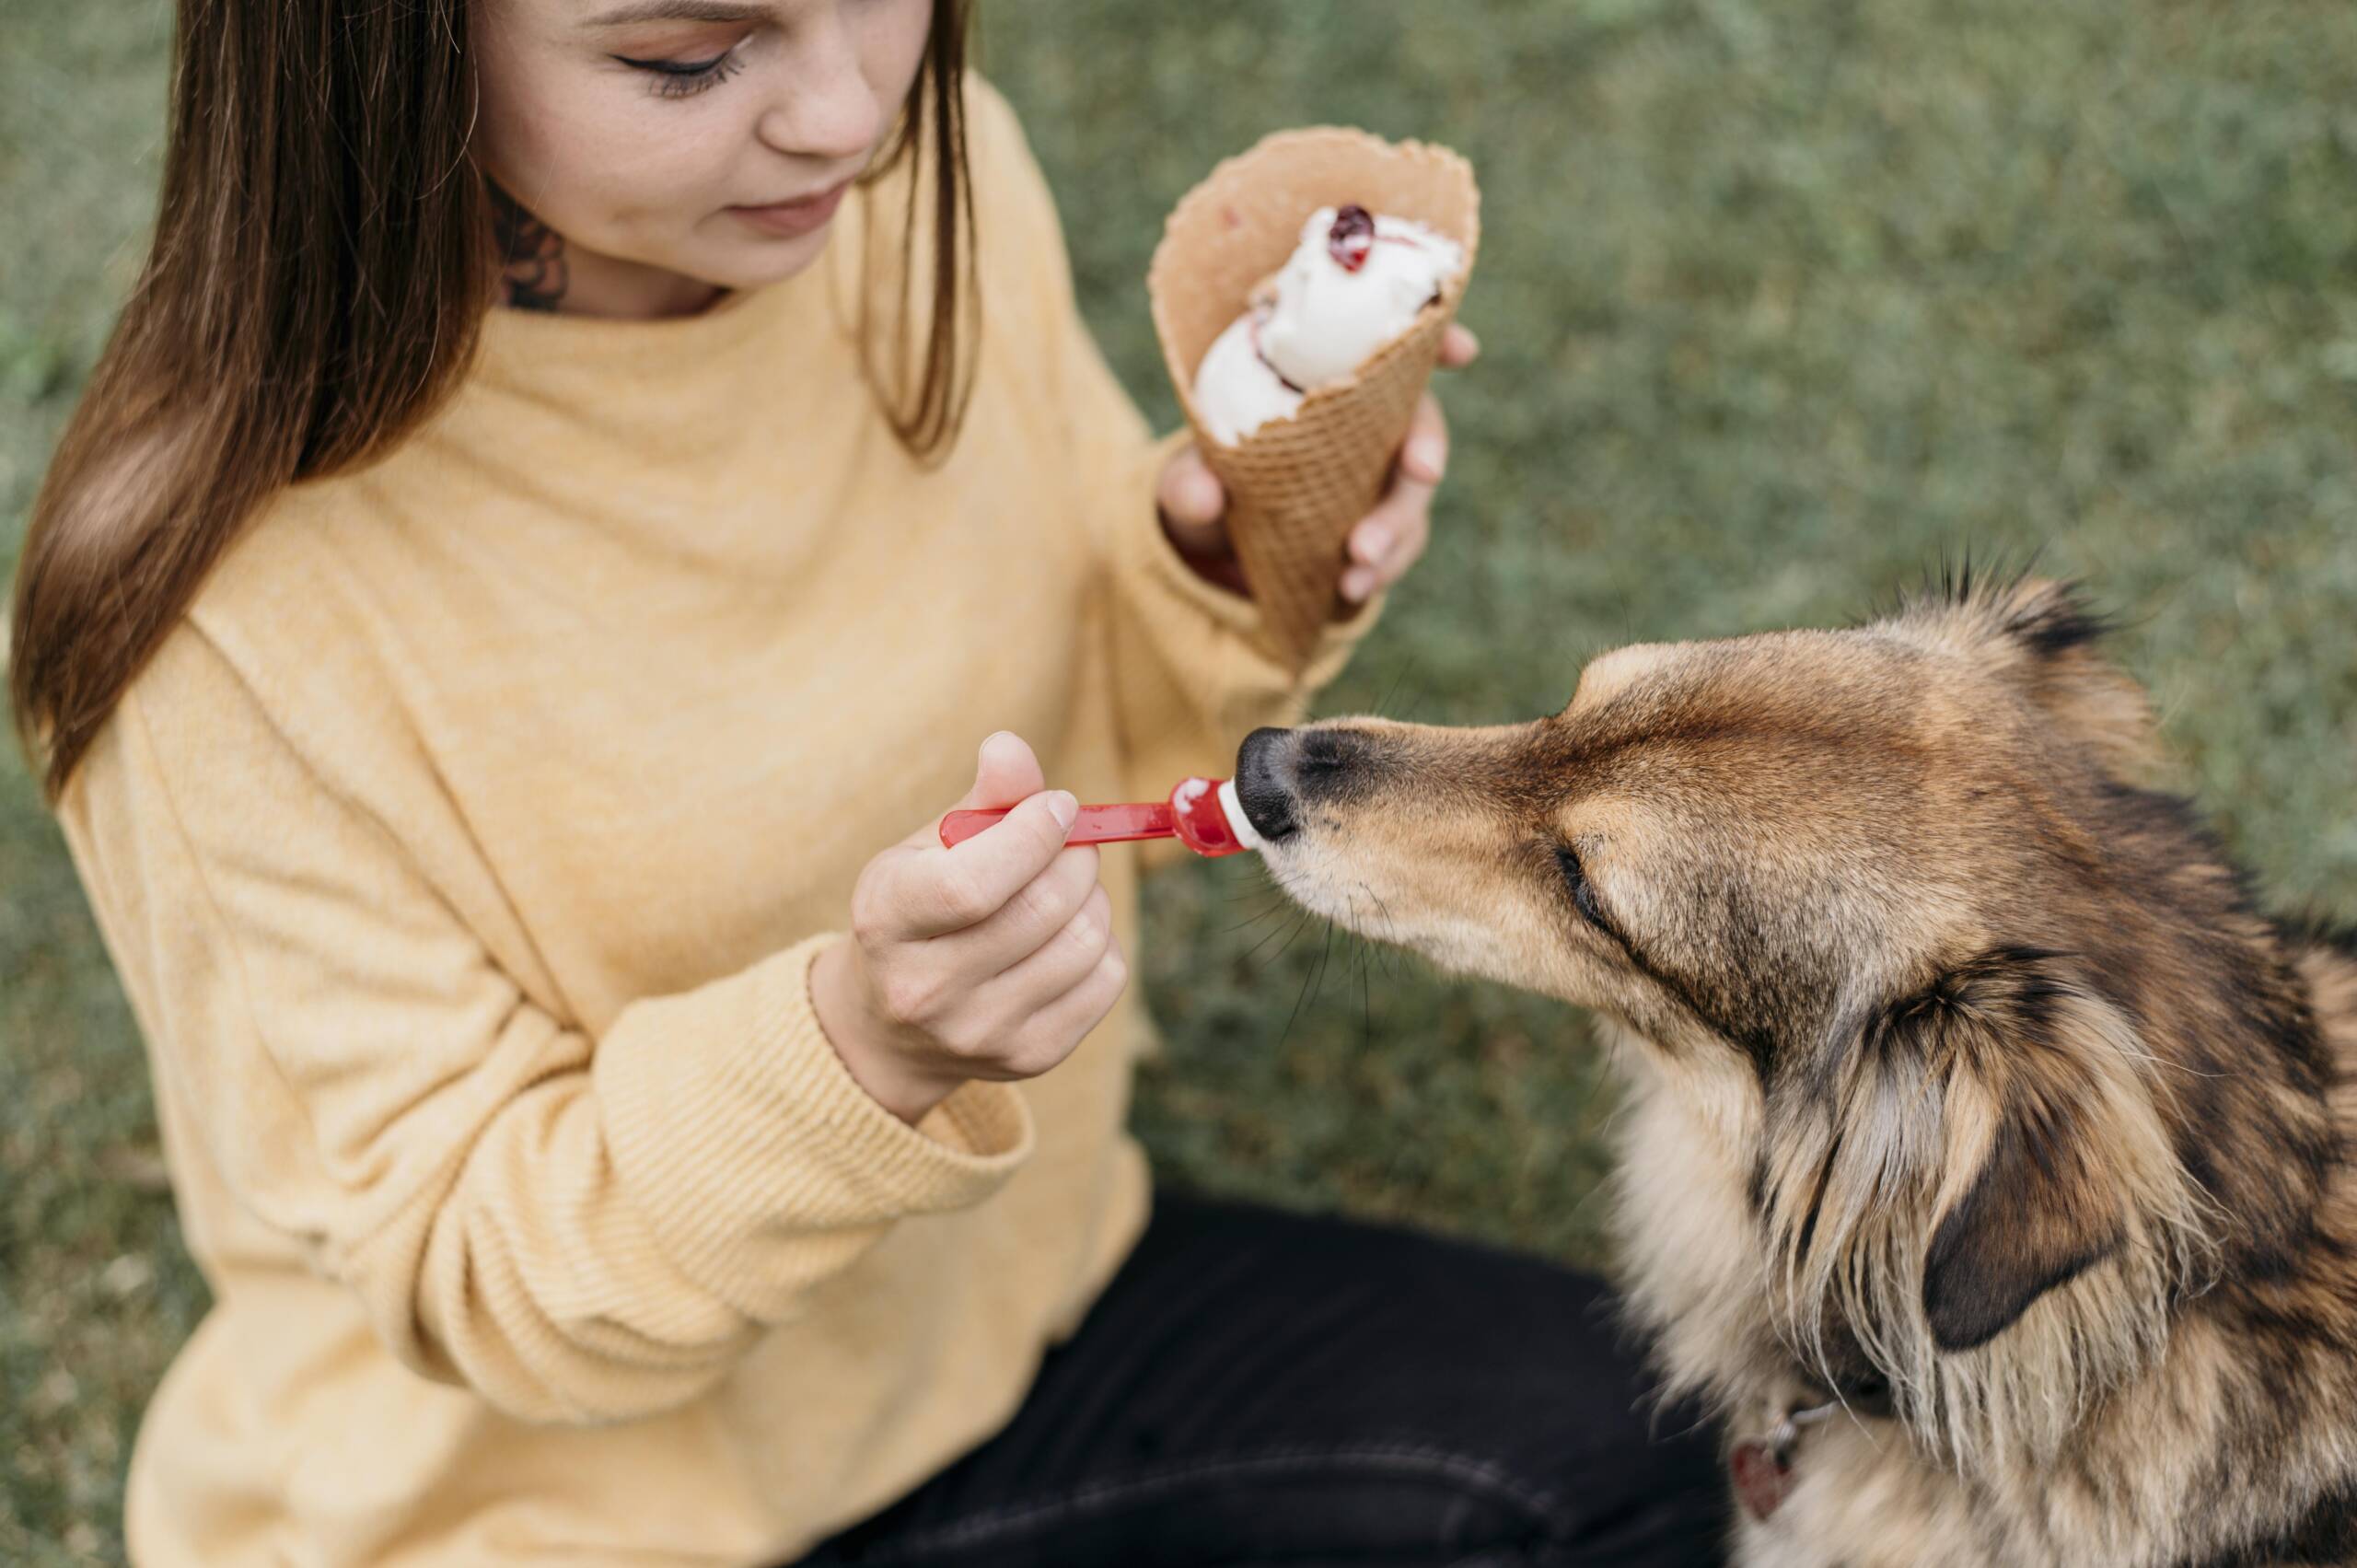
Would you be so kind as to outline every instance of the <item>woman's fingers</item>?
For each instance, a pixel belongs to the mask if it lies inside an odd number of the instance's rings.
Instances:
[[[1448,452],[1448,434],[1446,417],[1438,400],[1428,391],[1422,398],[1402,446],[1399,465],[1400,478],[1422,485],[1428,491],[1440,482],[1445,473]]]
[[[1374,511],[1353,528],[1347,543],[1349,560],[1339,587],[1344,599],[1357,603],[1399,577],[1421,556],[1428,540],[1431,499],[1447,464],[1446,423],[1437,401],[1428,392],[1419,404],[1389,488]]]
[[[1157,485],[1156,500],[1165,528],[1183,555],[1207,555],[1224,552],[1228,545],[1224,523],[1227,501],[1224,487],[1191,444],[1178,452],[1164,468]]]
[[[1064,922],[1035,948],[979,989],[979,994],[1010,1017],[1029,1016],[1082,981],[1113,941],[1110,894],[1100,886],[1093,889]]]
[[[1062,1060],[1062,1053],[1054,1054],[1057,1041],[1082,1038],[1109,1014],[1126,985],[1128,971],[1126,958],[1118,943],[1109,941],[1094,966],[1073,985],[1032,1016],[1040,1044],[1025,1043],[1018,1047],[1018,1060],[1028,1060],[1035,1051],[1047,1057],[1040,1071]]]
[[[1062,854],[1078,805],[1068,791],[1039,791],[1011,808],[1003,819],[951,849],[904,843],[877,858],[884,875],[855,891],[852,912],[854,930],[877,940],[904,942],[943,936],[988,923]]]
[[[1459,323],[1452,322],[1445,332],[1439,354],[1439,366],[1450,369],[1461,368],[1472,363],[1480,355],[1480,346],[1476,334]]]
[[[1064,847],[1040,873],[1015,892],[995,913],[976,925],[941,939],[942,958],[977,985],[1019,964],[1047,945],[1077,916],[1099,887],[1099,850],[1092,844]]]

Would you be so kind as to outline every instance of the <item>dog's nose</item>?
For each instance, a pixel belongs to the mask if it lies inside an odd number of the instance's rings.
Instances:
[[[1239,749],[1235,780],[1237,797],[1255,831],[1271,842],[1284,840],[1297,830],[1293,777],[1297,746],[1295,730],[1262,726],[1247,737]]]

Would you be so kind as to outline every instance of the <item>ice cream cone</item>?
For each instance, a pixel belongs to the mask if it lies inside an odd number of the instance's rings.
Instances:
[[[1347,607],[1337,597],[1348,532],[1379,499],[1469,277],[1479,239],[1479,193],[1469,164],[1446,148],[1413,142],[1392,144],[1356,129],[1318,127],[1280,132],[1218,165],[1172,212],[1149,270],[1151,312],[1170,374],[1202,455],[1228,491],[1228,528],[1273,643],[1296,663],[1306,657],[1322,628]],[[1304,220],[1319,207],[1347,203],[1423,223],[1461,245],[1465,264],[1410,328],[1342,380],[1311,389],[1293,417],[1266,424],[1232,446],[1211,436],[1191,396],[1197,368],[1213,340],[1245,309],[1251,292],[1283,266],[1299,240]]]

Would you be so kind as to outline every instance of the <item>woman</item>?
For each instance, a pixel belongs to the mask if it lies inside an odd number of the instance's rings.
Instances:
[[[58,455],[29,533],[16,594],[12,696],[145,1037],[185,1233],[217,1299],[153,1402],[132,1467],[126,1530],[141,1564],[749,1563],[820,1560],[1235,1562],[1281,1554],[1430,1562],[1527,1548],[1537,1561],[1664,1559],[1709,1527],[1707,1456],[1646,1446],[1629,1372],[1598,1340],[1591,1285],[1533,1262],[1333,1223],[1169,1203],[1148,1228],[1145,1168],[1120,1120],[1144,1020],[1125,981],[1135,861],[1062,843],[1074,797],[1149,794],[1225,763],[1245,730],[1292,715],[1375,618],[1342,622],[1299,671],[1268,653],[1224,541],[1218,485],[1181,442],[1152,443],[1077,319],[1053,208],[1005,104],[960,73],[966,21],[956,0],[493,0],[301,6],[183,4],[168,168],[154,253]],[[1338,586],[1368,601],[1419,553],[1444,436],[1427,408]],[[1016,809],[955,853],[929,840],[986,731],[964,804]]]

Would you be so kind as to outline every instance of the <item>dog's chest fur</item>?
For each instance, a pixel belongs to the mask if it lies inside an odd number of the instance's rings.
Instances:
[[[1735,1560],[1745,1568],[1970,1568],[2116,1563],[2144,1568],[2261,1568],[2266,1565],[2357,1563],[2357,1182],[2345,1160],[2330,1175],[2308,1244],[2280,1278],[2229,1277],[2172,1314],[2166,1337],[2136,1375],[2093,1400],[2064,1443],[2045,1452],[2003,1444],[1959,1460],[1898,1420],[1835,1414],[1798,1434],[1783,1500],[1764,1521],[1741,1511]],[[1729,1445],[1765,1439],[1786,1411],[1820,1402],[1845,1368],[1808,1368],[1782,1338],[1742,1152],[1758,1146],[1759,1100],[1738,1075],[1680,1069],[1678,1056],[1627,1040],[1619,1052],[1631,1080],[1614,1183],[1622,1272],[1632,1314],[1649,1336],[1673,1392],[1700,1391],[1721,1414]],[[2357,959],[2316,945],[2299,958],[2339,1069],[2328,1098],[2343,1148],[2357,1147]],[[2015,1354],[2008,1331],[1967,1356]],[[2038,1333],[2036,1307],[2016,1331]],[[2220,1151],[2226,1157],[2265,1158],[2265,1151]]]

